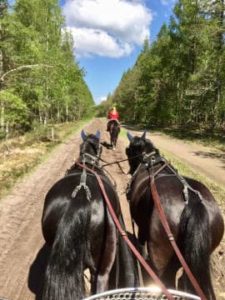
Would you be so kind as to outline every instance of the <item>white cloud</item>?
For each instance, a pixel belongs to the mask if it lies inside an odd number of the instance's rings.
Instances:
[[[105,31],[94,29],[82,28],[78,28],[72,27],[67,29],[72,33],[75,43],[75,51],[78,56],[90,56],[96,54],[100,56],[117,57],[121,57],[125,55],[129,55],[132,50],[132,46],[128,43],[121,43],[111,36]]]
[[[101,96],[103,97],[99,97],[96,102],[96,103],[100,103],[106,100],[107,98],[107,96]]]
[[[150,38],[149,27],[152,20],[152,12],[144,5],[143,1],[139,0],[67,0],[67,1],[63,8],[68,28],[70,29],[73,35],[75,43],[75,52],[79,55],[96,55],[114,57],[120,57],[130,54],[135,45],[142,45],[145,38]]]

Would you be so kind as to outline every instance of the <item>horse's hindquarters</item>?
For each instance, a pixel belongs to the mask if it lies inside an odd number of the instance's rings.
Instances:
[[[111,145],[113,148],[114,151],[116,146],[117,145],[117,141],[120,130],[120,128],[119,124],[116,120],[112,120],[110,126],[110,139]]]

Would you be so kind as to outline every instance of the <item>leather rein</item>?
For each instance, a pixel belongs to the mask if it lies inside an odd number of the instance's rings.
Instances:
[[[164,162],[162,166],[156,171],[152,174],[149,174],[150,188],[155,206],[157,209],[161,223],[175,252],[185,272],[193,286],[198,296],[203,300],[207,300],[206,296],[205,295],[194,276],[186,262],[178,247],[167,220],[164,210],[161,204],[160,198],[155,182],[155,177],[160,174],[160,172],[166,168],[167,167],[173,172],[171,173],[179,178],[184,186],[184,192],[185,198],[187,197],[186,193],[187,189],[190,189],[195,192],[199,195],[199,192],[191,188],[184,178],[178,175],[175,171],[165,159],[162,159],[163,163]],[[188,201],[186,198],[185,200],[186,206]],[[201,202],[202,201],[202,197],[200,197]]]
[[[130,240],[126,232],[122,227],[116,215],[109,198],[105,190],[105,188],[101,178],[97,172],[95,170],[88,167],[83,163],[78,161],[74,163],[83,169],[88,171],[93,174],[96,178],[98,182],[99,187],[102,193],[103,199],[104,199],[107,206],[110,214],[118,230],[122,237],[125,241],[130,249],[152,279],[159,285],[162,291],[169,300],[173,300],[174,298],[172,295],[167,289],[153,270],[146,262],[145,260],[137,249]]]
[[[195,290],[199,297],[203,300],[207,300],[205,295],[187,264],[178,247],[176,243],[173,235],[167,220],[165,213],[161,204],[159,195],[156,186],[155,182],[155,178],[165,167],[169,167],[172,172],[177,175],[173,168],[172,169],[164,158],[164,164],[153,174],[149,176],[151,190],[154,203],[158,211],[161,223],[176,254],[182,266],[193,286]],[[147,272],[150,276],[160,287],[162,291],[166,296],[170,300],[175,299],[172,295],[167,289],[153,270],[146,262],[140,253],[130,240],[126,233],[122,227],[117,217],[106,192],[101,178],[97,172],[93,169],[89,168],[85,163],[78,161],[74,163],[84,170],[86,170],[93,174],[96,178],[106,204],[108,208],[110,214],[118,230],[122,237],[125,241],[130,249]],[[151,152],[147,157],[151,157],[155,153]],[[118,162],[117,162],[107,164],[105,165],[110,165]],[[126,161],[127,159],[121,160]]]

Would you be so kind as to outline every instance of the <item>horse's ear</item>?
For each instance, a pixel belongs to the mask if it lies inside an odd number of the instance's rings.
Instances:
[[[127,136],[130,142],[133,138],[133,137],[130,132],[127,132]]]
[[[95,135],[97,139],[100,139],[100,131],[98,129]]]
[[[140,137],[145,140],[146,136],[147,130],[145,130],[142,136]]]
[[[87,137],[85,132],[84,131],[83,129],[81,132],[81,137],[84,142],[86,138]]]

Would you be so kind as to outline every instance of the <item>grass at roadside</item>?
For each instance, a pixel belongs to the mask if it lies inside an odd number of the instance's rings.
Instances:
[[[209,189],[214,196],[217,201],[221,206],[223,205],[222,209],[223,209],[225,213],[225,202],[224,200],[225,190],[223,186],[210,179],[187,165],[170,153],[165,151],[161,151],[162,155],[177,169],[180,175],[190,177],[195,179],[205,184]]]
[[[66,123],[52,126],[39,128],[30,133],[24,135],[19,137],[0,142],[0,198],[8,193],[8,192],[18,179],[32,170],[36,166],[41,162],[48,156],[52,149],[62,142],[72,134],[82,128],[89,120],[84,120],[71,123]]]
[[[179,129],[175,130],[176,129],[163,129],[162,132],[172,137],[187,141],[196,142],[200,143],[206,146],[212,146],[220,150],[225,152],[225,137],[224,132],[220,131],[221,132],[213,132],[215,133],[210,132],[197,130],[187,131]]]

